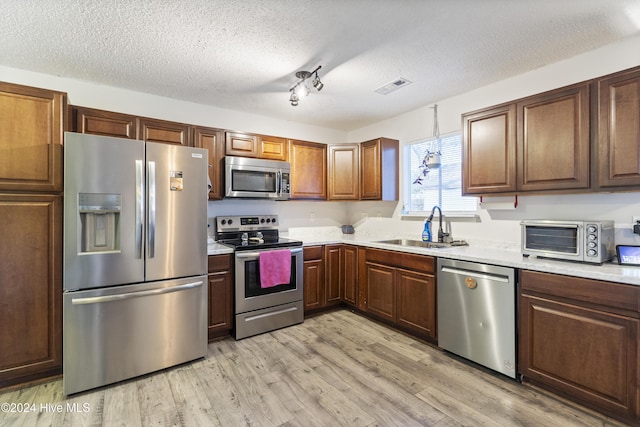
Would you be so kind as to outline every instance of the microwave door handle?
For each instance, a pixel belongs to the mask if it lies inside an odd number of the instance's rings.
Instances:
[[[281,195],[282,191],[282,174],[280,170],[277,171],[276,188],[276,193],[279,197]]]

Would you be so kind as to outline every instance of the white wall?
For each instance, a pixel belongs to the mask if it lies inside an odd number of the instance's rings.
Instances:
[[[461,114],[471,111],[575,83],[640,65],[640,35],[617,43],[558,62],[509,79],[497,82],[451,98],[437,101],[440,134],[461,130]],[[595,219],[611,219],[615,221],[617,230],[616,238],[618,243],[640,244],[640,237],[632,234],[630,228],[632,215],[640,215],[640,192],[625,193],[549,196],[520,196],[518,209],[512,210],[480,210],[478,222],[463,220],[453,223],[453,235],[457,238],[500,240],[517,243],[520,239],[519,221],[524,218]],[[382,136],[400,139],[401,146],[431,136],[433,132],[433,110],[426,106],[411,112],[350,132],[348,136],[348,141],[362,141]],[[402,220],[400,212],[403,202],[399,202],[390,219],[385,219],[384,228],[393,228],[399,233],[414,234],[418,238],[422,230],[422,221]],[[358,230],[367,230],[382,227],[380,221],[370,217]],[[401,175],[403,161],[401,156]]]

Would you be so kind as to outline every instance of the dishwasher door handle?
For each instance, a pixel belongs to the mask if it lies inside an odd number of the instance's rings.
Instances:
[[[509,283],[509,277],[501,275],[497,275],[489,273],[473,271],[463,269],[459,269],[450,267],[442,267],[441,271],[443,272],[483,279],[504,283]]]

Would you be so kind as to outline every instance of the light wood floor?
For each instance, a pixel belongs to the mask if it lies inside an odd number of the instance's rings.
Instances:
[[[429,345],[343,309],[308,319],[303,324],[239,341],[230,338],[210,343],[208,355],[205,359],[137,379],[79,394],[67,400],[62,393],[62,381],[58,380],[0,394],[0,404],[27,405],[23,414],[0,411],[0,426],[151,426],[374,426],[407,426],[418,425],[439,426],[618,426],[623,425],[571,403],[562,402],[549,394],[463,362]]]

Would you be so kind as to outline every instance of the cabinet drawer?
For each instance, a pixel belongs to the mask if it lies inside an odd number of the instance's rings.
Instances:
[[[599,307],[609,307],[605,311],[613,310],[637,317],[640,310],[639,300],[640,296],[640,288],[632,285],[618,284],[590,279],[565,276],[554,274],[521,270],[521,284],[523,293],[533,292],[567,299],[584,303]]]
[[[320,261],[323,257],[323,246],[312,246],[308,247],[304,247],[303,251],[304,253],[304,259],[305,261],[310,260],[315,260],[320,259]]]
[[[214,255],[208,256],[208,272],[210,273],[218,271],[230,271],[232,268],[232,262],[233,256],[230,254],[225,254],[223,255]]]
[[[433,273],[435,270],[435,258],[431,256],[412,254],[408,253],[367,248],[366,253],[366,261],[371,262],[380,263],[386,265],[391,265],[405,268],[409,270],[429,273]]]

